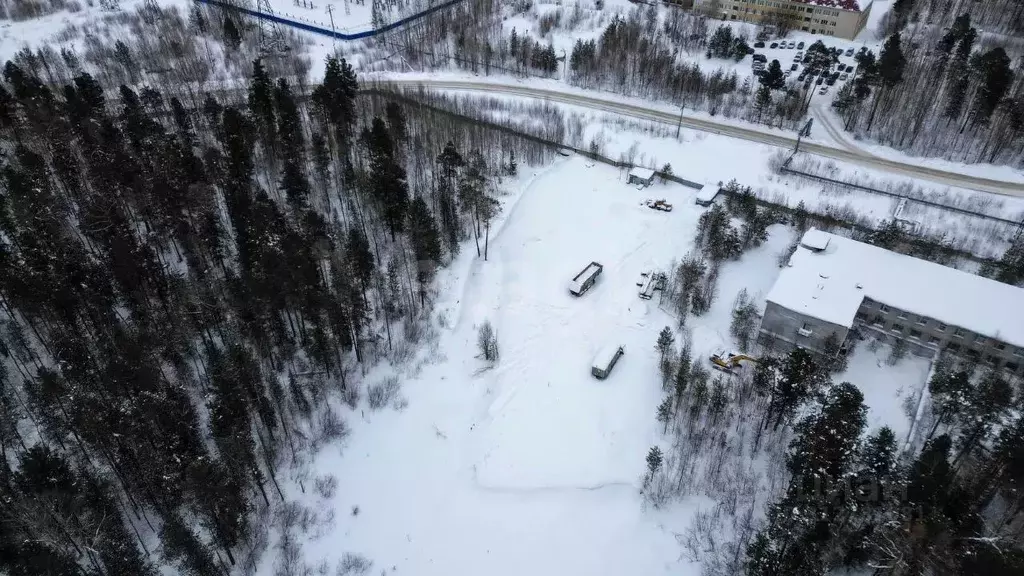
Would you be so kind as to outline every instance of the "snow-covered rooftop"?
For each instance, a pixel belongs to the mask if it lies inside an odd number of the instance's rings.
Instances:
[[[1024,290],[1013,286],[811,228],[807,231],[768,295],[767,300],[794,311],[839,325],[850,327],[863,299],[867,297],[895,308],[924,316],[1020,347],[1024,347]]]
[[[635,176],[642,179],[647,180],[653,176],[655,172],[653,169],[642,167],[634,167],[629,172],[630,176]]]
[[[835,8],[844,10],[857,11],[861,11],[863,7],[870,5],[870,0],[791,0],[800,3],[818,6]]]
[[[699,191],[696,196],[697,200],[710,202],[716,197],[720,190],[718,186],[714,184],[705,184]]]

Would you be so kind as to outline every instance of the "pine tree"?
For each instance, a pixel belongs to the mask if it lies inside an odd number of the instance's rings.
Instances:
[[[663,424],[663,434],[667,432],[667,428],[668,424],[671,420],[672,414],[672,399],[670,396],[666,396],[657,408],[657,421]]]
[[[405,170],[398,163],[395,158],[393,143],[383,120],[376,116],[372,122],[372,127],[366,134],[370,163],[371,194],[378,204],[381,215],[390,232],[393,241],[397,233],[404,231],[406,215],[409,202]]]
[[[233,50],[237,50],[240,46],[242,41],[241,35],[233,20],[229,17],[225,17],[223,31],[226,46]]]
[[[656,349],[659,353],[659,358],[663,362],[672,348],[674,340],[674,336],[670,327],[666,326],[659,334],[656,344]]]
[[[409,237],[417,263],[417,279],[420,285],[421,305],[425,302],[426,287],[432,279],[435,270],[440,261],[441,253],[440,236],[435,222],[427,207],[426,203],[421,196],[416,196],[410,206],[408,216],[408,231]]]
[[[974,103],[975,122],[986,122],[992,115],[1013,83],[1014,75],[1010,68],[1010,60],[1005,51],[1002,47],[996,47],[982,55],[976,63],[982,78]]]
[[[646,457],[647,471],[644,482],[644,488],[647,488],[657,472],[660,470],[663,462],[663,457],[662,452],[658,446],[652,446],[649,451]]]
[[[253,73],[248,92],[248,106],[254,120],[260,132],[261,144],[266,152],[272,156],[276,146],[277,135],[276,124],[276,116],[273,96],[274,90],[272,82],[260,59],[255,59],[253,63]]]
[[[780,64],[778,60],[773,59],[767,68],[767,72],[759,78],[759,82],[770,90],[779,90],[785,87],[785,78]]]

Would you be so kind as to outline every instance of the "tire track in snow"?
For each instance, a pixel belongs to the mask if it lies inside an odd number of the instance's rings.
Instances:
[[[489,493],[525,495],[570,492],[591,492],[609,489],[635,489],[635,485],[629,482],[617,481],[604,482],[591,484],[571,485],[505,486],[491,485],[480,482],[476,464],[472,468],[472,479],[474,487],[483,492]]]
[[[506,217],[496,226],[492,230],[490,241],[492,245],[498,240],[508,225],[513,219],[522,200],[531,190],[537,181],[557,167],[561,166],[562,162],[555,162],[547,167],[533,174],[522,186],[520,192],[513,202],[505,206],[508,211]],[[467,278],[463,285],[462,292],[456,312],[456,319],[452,326],[451,331],[455,332],[462,327],[465,317],[466,303],[478,293],[479,274],[483,259],[477,256],[473,261],[467,272]]]

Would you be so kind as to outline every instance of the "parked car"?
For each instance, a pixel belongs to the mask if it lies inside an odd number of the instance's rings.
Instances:
[[[794,71],[798,70],[799,66],[799,65],[795,63],[791,65],[790,71]]]
[[[763,48],[765,47],[765,43],[761,41],[759,41],[754,43],[754,47],[757,48]]]
[[[793,73],[789,70],[787,70],[783,72],[784,78],[789,78],[792,74]]]
[[[837,78],[829,76],[825,81],[826,85],[830,86],[834,85],[837,80]]]
[[[851,48],[850,48],[845,52],[845,56],[850,57],[852,57],[854,54],[854,50]]]
[[[842,73],[839,79],[842,81],[846,81],[848,78],[848,74],[844,73]]]
[[[812,81],[811,79],[807,79],[804,83],[803,87],[805,91],[810,89],[812,85]]]
[[[798,77],[798,82],[804,82],[807,76],[806,70],[805,72],[802,72]]]
[[[758,53],[755,53],[752,57],[754,61],[757,61],[767,63],[767,59],[766,55]]]
[[[826,79],[822,76],[823,77],[818,77],[816,81],[815,82],[816,85],[821,85],[824,81]]]
[[[778,43],[774,42],[770,44],[770,48],[773,49],[779,48],[778,47]]]
[[[790,41],[787,46],[788,49],[792,49],[796,48],[796,43],[792,41]]]
[[[837,65],[837,71],[842,72],[844,71],[845,67],[845,65],[841,63]]]
[[[797,49],[802,50],[804,49],[805,43],[801,41],[796,45]]]
[[[820,88],[819,93],[820,95],[824,95],[828,93],[828,88],[827,86]]]

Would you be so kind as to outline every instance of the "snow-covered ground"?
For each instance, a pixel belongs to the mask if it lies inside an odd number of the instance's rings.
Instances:
[[[358,411],[346,445],[324,450],[310,467],[311,475],[333,474],[340,480],[336,494],[328,502],[292,487],[290,495],[318,508],[335,508],[335,525],[323,537],[305,543],[304,555],[311,563],[357,552],[375,561],[374,573],[536,575],[699,574],[699,567],[682,559],[676,535],[685,531],[696,510],[714,503],[697,496],[656,511],[644,506],[638,490],[647,448],[663,440],[654,413],[662,394],[654,345],[661,328],[676,322],[653,301],[640,300],[636,283],[642,271],[664,268],[691,248],[699,209],[689,188],[658,183],[642,192],[625,183],[623,172],[572,156],[507,183],[501,222],[492,229],[488,262],[476,257],[472,242],[438,281],[440,293],[433,320],[440,333],[435,359],[415,369],[400,369],[406,406],[400,411]],[[695,357],[702,361],[713,349],[730,345],[731,310],[736,293],[745,287],[760,305],[778,273],[776,256],[793,238],[787,227],[773,226],[767,243],[722,268],[717,299],[708,314],[689,319]],[[876,356],[860,350],[843,377],[864,389],[872,424],[888,424],[900,433],[910,426],[900,404],[903,392],[921,384],[919,363],[908,359],[894,370],[877,366]],[[489,371],[477,357],[477,329],[486,320],[493,324],[499,341],[500,361]],[[591,378],[590,369],[595,351],[609,343],[625,346],[625,354],[605,381]],[[602,263],[605,270],[594,287],[579,299],[567,294],[569,280],[592,259]],[[645,198],[664,198],[675,206],[671,213],[658,212],[640,205]],[[380,367],[365,378],[370,384],[392,372]]]

